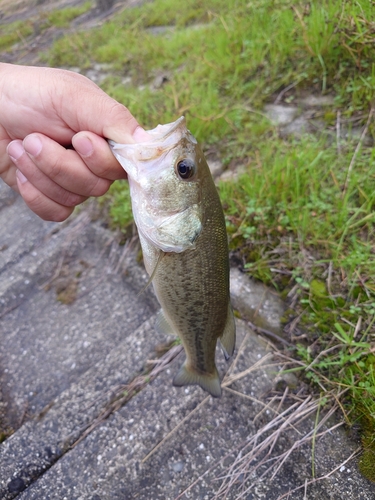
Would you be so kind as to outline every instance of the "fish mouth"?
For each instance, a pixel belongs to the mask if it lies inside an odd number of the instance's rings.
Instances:
[[[180,141],[182,136],[192,144],[197,144],[196,140],[188,130],[186,127],[186,120],[183,115],[174,122],[163,125],[158,125],[153,129],[145,131],[151,136],[151,139],[140,143],[126,144],[117,143],[111,140],[108,140],[110,146],[113,151],[120,150],[135,151],[142,147],[142,153],[138,159],[139,160],[148,160],[157,157],[166,152],[174,148]]]
[[[179,129],[186,131],[186,120],[183,115],[174,122],[168,124],[162,125],[159,124],[156,128],[146,131],[151,135],[155,135],[155,138],[149,142],[153,142],[156,140],[162,140],[167,138]]]
[[[174,164],[176,160],[175,155],[182,151],[195,151],[198,142],[186,127],[186,121],[183,115],[174,122],[164,125],[159,125],[153,129],[147,131],[150,139],[145,142],[126,144],[117,143],[111,140],[107,140],[111,150],[130,178],[137,182],[143,174],[153,171],[155,175],[161,166],[163,159]],[[173,158],[166,158],[168,155],[173,155]]]
[[[147,146],[147,145],[155,143],[157,141],[161,141],[167,138],[174,133],[179,129],[184,132],[186,131],[186,120],[183,115],[174,122],[167,124],[162,125],[158,125],[153,129],[145,131],[153,138],[150,140],[143,141],[140,143],[129,144],[118,143],[114,141],[109,139],[108,141],[112,149],[116,150],[137,145]]]

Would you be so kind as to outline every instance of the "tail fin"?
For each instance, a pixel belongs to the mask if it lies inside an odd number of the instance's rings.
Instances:
[[[177,386],[194,385],[198,385],[204,390],[211,394],[214,397],[221,397],[221,388],[219,375],[216,368],[214,374],[201,374],[186,366],[186,361],[182,366],[179,371],[176,375],[173,380],[173,385]]]

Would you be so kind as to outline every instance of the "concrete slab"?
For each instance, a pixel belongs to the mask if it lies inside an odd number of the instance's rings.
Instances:
[[[83,441],[66,453],[35,482],[18,497],[23,500],[50,499],[83,499],[110,500],[131,499],[176,500],[180,498],[213,499],[221,484],[220,479],[234,458],[229,452],[240,448],[270,419],[267,413],[260,414],[263,404],[272,390],[275,367],[258,368],[229,387],[254,399],[251,400],[232,392],[225,391],[221,399],[206,397],[199,388],[175,388],[171,386],[172,373],[176,371],[182,359],[176,359],[167,370],[122,408],[93,430]],[[308,444],[299,450],[273,481],[268,477],[257,484],[244,498],[275,500],[310,478],[311,448]],[[353,468],[350,473],[339,471],[326,481],[307,488],[309,499],[342,499],[342,477],[346,479],[345,491],[348,498],[369,500],[374,497],[369,493],[368,484]],[[264,357],[269,363],[267,346],[242,322],[238,322],[240,340],[246,335],[245,346],[233,372],[238,374]],[[334,443],[346,440],[344,431],[339,430],[323,440],[316,440],[316,472],[318,476],[329,472],[345,457],[334,452]],[[314,427],[312,419],[293,432],[284,434],[274,451],[280,453],[290,448],[300,434]],[[242,491],[236,488],[220,498],[237,499]],[[289,498],[306,499],[304,487]],[[242,479],[247,487],[257,479],[254,474]],[[44,416],[46,426],[48,419],[54,420],[52,414]],[[160,447],[147,459],[147,455],[161,443]],[[58,412],[57,406],[50,412]],[[221,362],[221,373],[225,365]]]
[[[273,357],[269,344],[251,331],[244,321],[238,320],[237,357],[227,364],[219,351],[217,357],[219,370],[222,375],[231,367],[232,374],[240,374],[225,390],[221,399],[208,398],[199,387],[177,388],[172,386],[173,375],[183,361],[183,356],[176,359],[150,383],[145,382],[123,406],[113,407],[114,394],[123,394],[127,385],[142,372],[150,358],[155,358],[155,347],[171,340],[154,332],[153,321],[158,305],[150,287],[138,298],[138,293],[147,279],[143,268],[136,263],[135,252],[120,246],[112,233],[90,219],[89,207],[65,224],[51,225],[34,218],[23,204],[2,186],[2,192],[10,201],[0,206],[0,221],[12,220],[15,243],[9,235],[8,246],[16,256],[7,255],[0,273],[0,382],[7,405],[7,414],[17,432],[0,444],[0,499],[96,499],[191,499],[237,498],[277,500],[297,488],[288,498],[317,500],[350,498],[368,500],[375,498],[374,485],[360,476],[353,461],[339,468],[359,444],[349,440],[342,428],[336,428],[315,443],[315,464],[317,477],[338,469],[327,478],[311,485],[311,443],[297,449],[273,479],[264,473],[264,465],[255,472],[249,467],[229,491],[219,496],[223,478],[240,451],[257,434],[260,441],[271,432],[261,434],[276,412],[287,411],[297,399],[307,400],[297,384],[291,385],[283,404],[269,403],[280,381],[279,364]],[[245,296],[251,298],[249,313],[255,308],[266,327],[278,329],[277,311],[284,311],[281,303],[251,284],[247,277],[234,270],[231,277],[235,303],[242,310]],[[289,449],[314,428],[314,415],[282,434],[269,455],[271,460]],[[254,486],[241,498],[241,490]],[[324,427],[335,425],[332,419]]]
[[[24,204],[20,197],[16,197],[10,189],[6,188],[4,184],[0,182],[0,225],[1,229],[0,238],[0,272],[3,272],[18,262],[25,255],[42,244],[45,237],[52,229],[56,225],[52,223],[46,223],[40,219],[30,211],[24,209]]]
[[[144,322],[158,308],[157,303],[150,290],[138,297],[137,293],[145,283],[146,275],[138,265],[139,284],[133,283],[129,269],[127,278],[120,269],[116,271],[108,258],[112,247],[112,261],[121,258],[122,249],[110,234],[98,225],[90,224],[90,219],[85,215],[60,228],[56,234],[47,231],[51,228],[47,223],[40,232],[45,235],[43,245],[35,236],[36,242],[28,246],[22,242],[31,239],[28,232],[24,229],[18,245],[11,246],[17,254],[22,246],[22,263],[13,261],[10,269],[1,271],[0,299],[7,305],[10,296],[15,304],[2,319],[0,326],[0,364],[2,372],[3,396],[8,404],[8,414],[13,426],[17,428],[27,413],[28,418],[38,413],[58,394],[69,387],[75,380]],[[20,217],[17,224],[23,227],[24,221]],[[18,203],[12,207],[19,211]]]

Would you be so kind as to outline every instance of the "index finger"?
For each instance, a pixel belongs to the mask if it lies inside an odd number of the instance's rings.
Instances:
[[[83,131],[76,134],[72,139],[72,144],[75,150],[80,156],[86,165],[96,176],[110,180],[126,179],[126,173],[114,156],[109,146],[107,141],[103,138],[95,134],[88,131]]]
[[[58,100],[57,104],[61,119],[67,124],[70,129],[76,132],[83,131],[90,131],[100,136],[114,140],[115,142],[134,143],[133,135],[140,126],[138,122],[127,108],[112,98],[85,76],[70,71],[47,68],[57,80],[55,84],[57,86],[63,83],[64,87],[63,95],[60,93],[51,98]],[[65,103],[69,103],[68,107]]]

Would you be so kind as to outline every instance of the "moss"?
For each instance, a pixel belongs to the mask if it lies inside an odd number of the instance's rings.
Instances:
[[[354,397],[356,404],[354,407],[351,401],[347,399],[348,408],[352,407],[353,411],[352,418],[352,429],[359,431],[361,437],[362,453],[358,463],[358,469],[363,476],[369,480],[375,482],[375,401],[373,389],[368,383],[366,390],[362,392],[362,398]],[[366,371],[370,370],[373,375],[374,370],[373,361],[373,355],[369,355],[365,361],[363,367]]]
[[[8,438],[13,432],[14,431],[9,429],[7,430],[3,430],[3,432],[0,428],[0,444]]]
[[[375,482],[375,418],[367,413],[363,415],[361,419],[362,435],[362,440],[363,452],[358,465],[360,471],[362,475],[371,481]]]
[[[310,290],[312,295],[319,298],[326,298],[328,295],[327,289],[325,284],[323,280],[313,279],[310,284]]]
[[[374,443],[372,448],[365,448],[359,462],[359,469],[362,475],[371,481],[375,482],[375,446]]]
[[[69,305],[73,303],[76,299],[77,298],[78,284],[77,280],[73,279],[73,280],[69,282],[65,285],[56,289],[57,295],[57,300],[62,303],[66,305]]]

